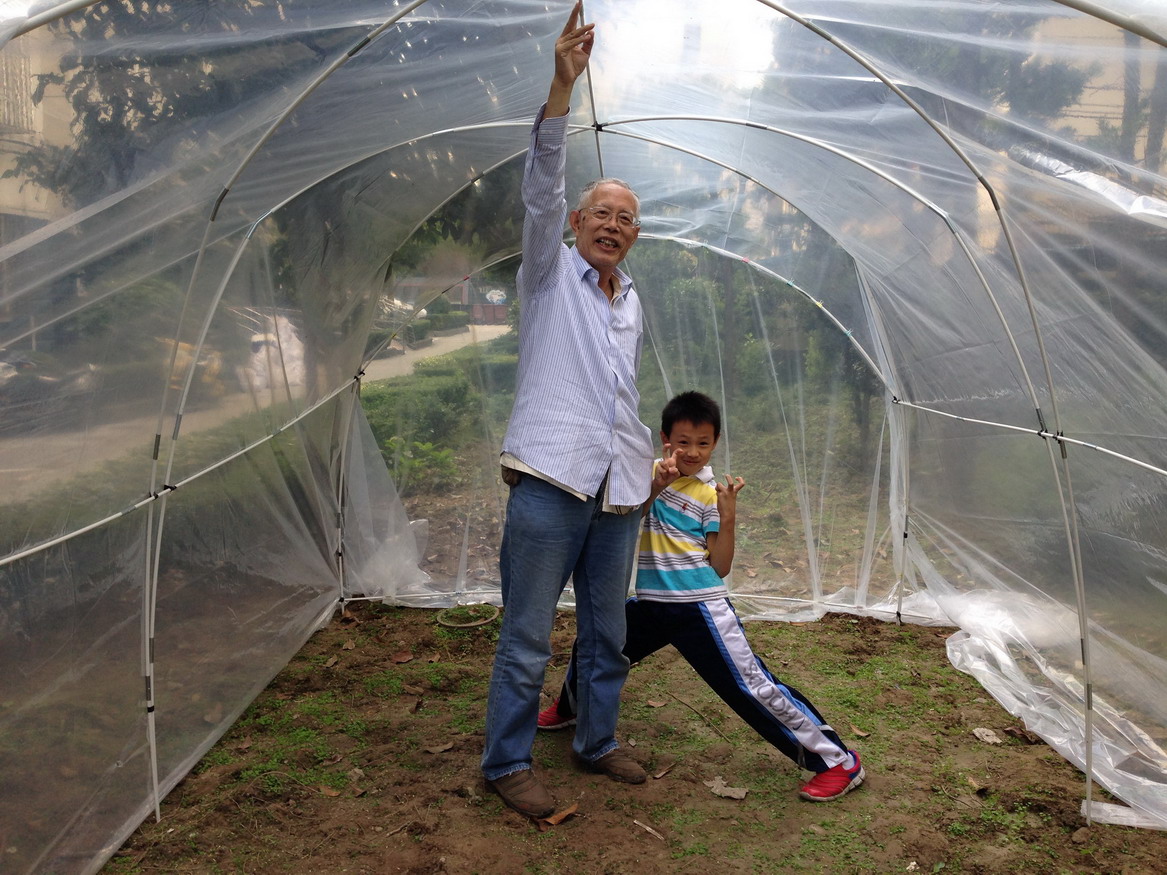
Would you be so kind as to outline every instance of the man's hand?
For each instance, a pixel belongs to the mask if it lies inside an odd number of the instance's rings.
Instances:
[[[577,0],[555,46],[555,69],[549,93],[545,117],[555,117],[567,114],[575,82],[587,67],[594,42],[594,23],[582,25],[582,0]]]

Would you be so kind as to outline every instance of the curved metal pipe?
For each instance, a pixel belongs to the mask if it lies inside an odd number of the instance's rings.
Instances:
[[[1030,287],[1002,205],[995,190],[967,153],[923,108],[864,55],[815,23],[772,0],[756,1],[791,19],[837,48],[877,78],[921,118],[967,167],[990,197],[1027,306],[1038,352],[1043,368],[1056,433],[1063,433],[1051,368]],[[1083,682],[1087,693],[1084,705],[1084,732],[1087,742],[1092,737],[1091,668],[1089,657],[1089,632],[1086,614],[1085,584],[1079,559],[1081,554],[1076,517],[1069,504],[1073,493],[1070,467],[1062,444],[1062,463],[1060,469],[1053,453],[1053,446],[1047,443],[1053,478],[1057,489],[1068,553],[1068,559],[1075,588],[1083,661]],[[1092,745],[1087,744],[1085,749],[1086,785],[1085,796],[1089,811],[1092,786]],[[1035,410],[1040,428],[1045,431],[1045,423],[1040,406],[1035,400]]]

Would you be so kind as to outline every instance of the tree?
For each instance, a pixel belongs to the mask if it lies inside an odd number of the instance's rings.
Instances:
[[[1157,69],[1156,77],[1149,96],[1149,107],[1147,117],[1147,136],[1144,159],[1146,171],[1158,174],[1163,166],[1163,156],[1164,136],[1167,129],[1167,65],[1160,64]]]
[[[202,122],[229,111],[241,114],[254,96],[278,93],[301,72],[321,65],[339,47],[355,41],[357,28],[337,28],[315,33],[302,29],[283,37],[279,28],[266,29],[273,35],[259,42],[222,38],[250,27],[257,29],[266,16],[278,16],[295,0],[222,0],[180,3],[173,0],[109,0],[56,20],[47,26],[72,48],[61,55],[60,70],[35,76],[32,101],[40,105],[48,88],[60,88],[73,111],[71,144],[39,145],[20,155],[6,175],[24,177],[52,191],[77,207],[119,190],[209,133]],[[171,49],[159,49],[164,39],[172,40],[175,33],[191,34],[191,43]]]
[[[189,155],[207,155],[207,144],[228,140],[241,124],[255,125],[256,106],[263,105],[262,118],[290,103],[297,95],[293,83],[302,83],[366,32],[368,25],[314,29],[279,26],[295,0],[105,0],[46,25],[69,47],[62,53],[58,70],[36,75],[31,99],[39,105],[50,88],[60,90],[72,111],[70,143],[36,145],[17,157],[7,175],[26,179],[58,194],[64,202],[78,209],[190,161]],[[150,250],[151,240],[143,237],[96,257],[56,283],[64,299],[89,286],[92,279],[104,277],[108,288],[129,282],[131,290],[143,282],[135,257]],[[275,222],[279,230],[271,249],[276,276],[289,276],[289,253],[303,250],[295,232],[318,214],[308,197]],[[86,327],[99,332],[100,321],[89,320]],[[353,318],[351,313],[340,313],[333,323]],[[293,287],[283,286],[289,299],[297,296]],[[186,280],[168,274],[179,289]],[[175,46],[175,34],[183,34],[187,41]],[[292,242],[281,247],[279,238],[292,236]],[[61,300],[58,310],[69,310],[69,302]],[[172,320],[180,308],[164,312]]]
[[[433,214],[401,245],[392,254],[391,273],[398,275],[417,269],[434,249],[444,242],[453,243],[464,248],[479,265],[489,264],[502,257],[518,253],[521,245],[521,228],[523,213],[521,198],[521,181],[523,161],[521,156],[502,165],[464,188],[441,209]],[[513,275],[516,264],[499,269],[502,276]],[[433,289],[435,294],[443,290]]]

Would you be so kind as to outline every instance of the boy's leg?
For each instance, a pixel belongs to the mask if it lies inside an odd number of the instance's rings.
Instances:
[[[673,626],[673,642],[684,657],[724,701],[764,738],[801,767],[819,773],[850,760],[848,749],[811,703],[794,688],[779,682],[752,651],[740,622],[727,598],[683,606],[689,609]]]
[[[574,719],[577,712],[576,701],[577,680],[576,675],[577,669],[576,665],[577,657],[577,641],[573,639],[570,657],[566,673],[556,704],[560,717],[566,720]]]
[[[623,652],[630,664],[638,662],[670,643],[670,635],[666,625],[656,620],[653,610],[655,603],[640,601],[634,597],[628,599],[625,604],[627,631]],[[574,718],[577,712],[576,703],[576,642],[573,641],[570,661],[558,700],[557,709],[560,717],[566,720]]]

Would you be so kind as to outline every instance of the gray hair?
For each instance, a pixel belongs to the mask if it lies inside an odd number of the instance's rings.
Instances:
[[[579,193],[579,197],[577,209],[582,209],[587,206],[591,195],[598,186],[608,184],[619,186],[629,191],[632,195],[636,202],[636,212],[639,214],[640,201],[638,196],[629,183],[621,179],[613,177],[602,177],[604,178],[594,179],[583,186]]]

